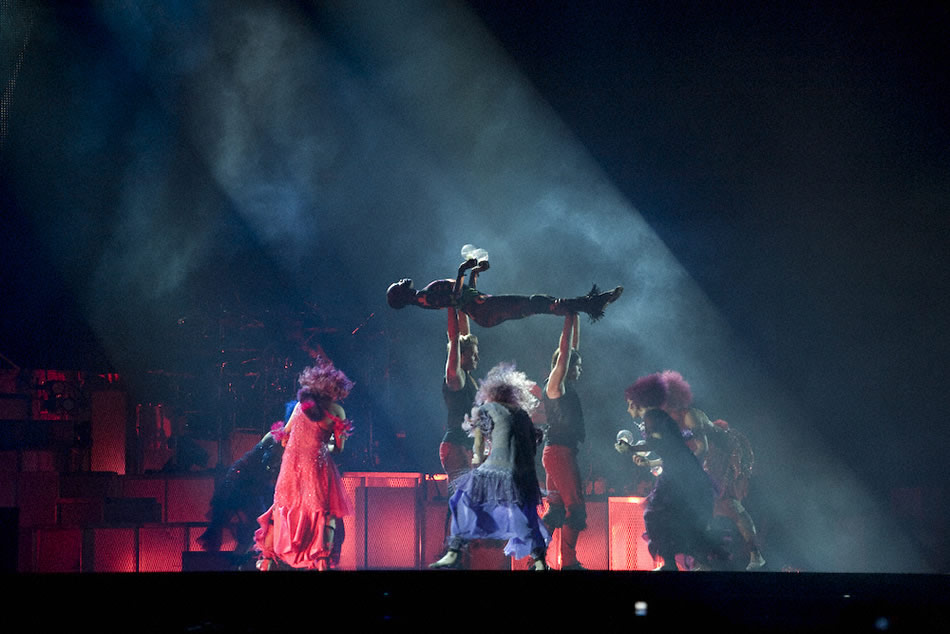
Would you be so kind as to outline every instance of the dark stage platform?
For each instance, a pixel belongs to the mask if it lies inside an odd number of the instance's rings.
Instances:
[[[542,631],[680,631],[685,627],[715,632],[725,627],[733,631],[943,632],[950,601],[950,577],[943,575],[889,574],[597,572],[475,572],[470,571],[250,572],[193,572],[169,574],[105,574],[7,575],[4,582],[7,613],[20,614],[35,631],[77,631],[90,625],[95,631],[156,632],[270,632],[293,626],[319,631],[328,624],[361,627],[360,631],[374,631],[377,626],[413,627],[420,631],[508,631],[543,627]]]

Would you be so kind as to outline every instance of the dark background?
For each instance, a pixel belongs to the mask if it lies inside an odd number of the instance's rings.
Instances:
[[[2,2],[4,93],[0,201],[0,353],[20,367],[120,372],[137,401],[179,401],[199,430],[228,413],[251,427],[273,419],[310,350],[321,348],[358,382],[346,409],[362,430],[342,467],[439,471],[436,447],[444,420],[437,386],[444,361],[443,314],[389,310],[382,295],[390,282],[409,275],[418,285],[453,272],[464,242],[488,248],[493,266],[480,283],[492,292],[582,294],[592,282],[628,289],[602,322],[582,327],[586,374],[581,388],[590,433],[582,462],[587,474],[620,492],[635,474],[609,448],[615,431],[628,425],[621,390],[639,375],[673,366],[691,380],[698,406],[744,430],[757,447],[759,476],[749,503],[779,562],[819,570],[946,570],[946,433],[948,161],[947,7],[939,2],[838,8],[755,6],[712,8],[707,3],[475,3],[382,3],[151,3],[109,8],[73,3]],[[540,381],[561,321],[539,317],[482,333],[482,369],[510,358]]]

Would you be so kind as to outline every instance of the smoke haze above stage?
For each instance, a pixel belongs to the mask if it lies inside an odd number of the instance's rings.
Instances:
[[[235,376],[259,376],[280,359],[306,363],[299,342],[322,348],[358,383],[346,405],[366,446],[343,460],[380,461],[383,467],[436,472],[444,412],[438,387],[445,360],[444,313],[388,309],[384,292],[392,281],[411,276],[418,286],[453,274],[466,242],[489,250],[492,266],[478,281],[484,292],[580,295],[596,284],[627,289],[601,322],[581,325],[584,375],[579,386],[589,430],[581,461],[589,476],[621,484],[631,469],[611,447],[617,430],[630,426],[622,390],[639,375],[674,367],[691,382],[698,406],[744,430],[757,449],[756,514],[790,565],[818,571],[947,571],[947,547],[894,514],[892,497],[910,488],[927,508],[946,479],[944,418],[947,352],[947,170],[946,87],[938,83],[947,15],[944,10],[808,13],[754,8],[741,15],[617,2],[502,11],[488,3],[292,3],[207,1],[127,4],[3,2],[2,287],[2,354],[22,366],[117,371],[147,398],[150,378],[244,368]],[[511,359],[538,381],[544,379],[562,320],[541,316],[478,331],[483,368]],[[218,384],[202,382],[205,402]]]

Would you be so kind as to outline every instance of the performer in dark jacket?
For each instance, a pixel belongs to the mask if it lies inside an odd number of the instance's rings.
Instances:
[[[662,470],[648,499],[644,519],[649,549],[654,558],[662,558],[662,570],[677,570],[675,559],[677,554],[692,557],[700,562],[707,561],[716,550],[709,537],[708,530],[712,516],[714,495],[712,482],[688,445],[676,422],[662,408],[667,399],[667,387],[659,372],[640,378],[625,391],[630,416],[642,422],[642,432],[647,444],[636,448],[638,452],[652,451],[659,455],[662,462]],[[618,442],[617,451],[630,451],[630,447]],[[645,459],[634,453],[634,461],[639,463]]]

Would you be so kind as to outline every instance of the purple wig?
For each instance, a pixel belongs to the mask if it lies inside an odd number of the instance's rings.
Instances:
[[[689,408],[692,403],[692,395],[689,383],[684,379],[680,373],[673,370],[665,370],[660,375],[667,387],[667,398],[664,407],[673,410],[680,410]]]
[[[523,409],[530,414],[539,404],[538,399],[533,395],[531,390],[536,384],[527,377],[524,372],[518,371],[513,363],[502,363],[492,368],[481,383],[475,398],[475,405],[478,406],[486,402],[495,402]]]
[[[654,373],[649,375],[641,377],[626,389],[625,393],[625,397],[635,405],[641,407],[662,407],[668,398],[667,384],[663,379],[660,373]]]
[[[346,376],[343,372],[335,368],[333,364],[323,356],[315,358],[315,365],[305,368],[297,379],[302,388],[298,391],[297,398],[302,404],[306,401],[324,400],[341,401],[347,397],[354,384]]]

